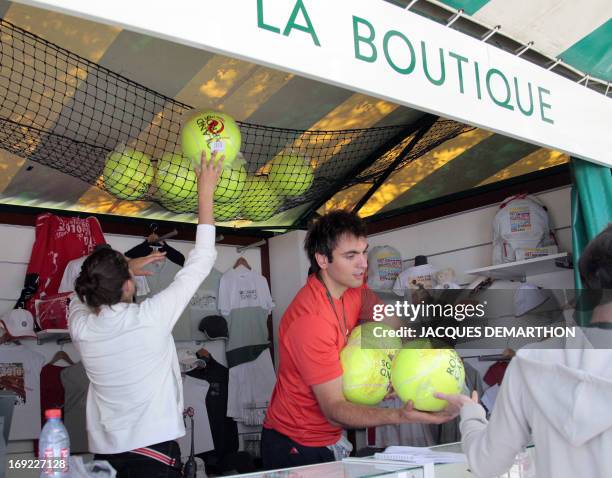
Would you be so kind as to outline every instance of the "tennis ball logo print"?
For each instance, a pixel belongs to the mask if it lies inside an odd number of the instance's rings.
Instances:
[[[241,143],[241,134],[237,123],[227,114],[210,110],[193,114],[186,122],[181,131],[181,143],[183,154],[189,158],[195,164],[199,166],[202,153],[205,154],[206,161],[210,160],[212,153],[217,151],[219,155],[225,155],[224,168],[230,167],[234,161],[240,149]]]
[[[225,128],[223,121],[219,119],[212,117],[206,117],[205,119],[199,118],[197,121],[197,123],[203,133],[205,129],[206,132],[212,136],[217,136],[221,134]]]
[[[458,383],[462,385],[465,377],[465,373],[463,365],[460,359],[456,353],[448,358],[448,364],[446,372],[455,379]]]
[[[133,200],[142,198],[147,192],[154,178],[154,169],[148,155],[140,151],[135,150],[131,148],[122,147],[112,152],[107,156],[103,172],[104,185],[109,192],[120,199]]]
[[[447,394],[456,394],[461,392],[465,378],[463,363],[455,351],[451,349],[438,349],[404,348],[396,355],[391,366],[391,380],[394,390],[403,402],[412,401],[415,409],[426,411],[439,411],[447,407],[447,402],[434,397],[434,393],[439,392]]]
[[[375,405],[382,401],[388,392],[390,380],[390,364],[384,351],[373,349],[363,349],[359,346],[349,344],[340,352],[340,359],[343,372],[343,393],[346,399],[354,403],[365,405]]]

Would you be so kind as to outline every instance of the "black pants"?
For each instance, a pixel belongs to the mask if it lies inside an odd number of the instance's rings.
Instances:
[[[261,445],[261,453],[264,469],[270,470],[275,469],[307,465],[334,461],[334,453],[326,447],[310,447],[299,444],[288,437],[272,429],[268,429],[264,427],[262,432]]]
[[[151,450],[150,455],[156,456],[163,461],[147,456],[132,452],[127,452],[116,454],[96,454],[94,460],[106,460],[114,467],[117,472],[117,478],[180,478],[182,475],[180,449],[177,441],[168,441],[146,447]],[[166,464],[163,456],[166,456],[175,461],[174,464]],[[154,453],[158,451],[160,455]]]

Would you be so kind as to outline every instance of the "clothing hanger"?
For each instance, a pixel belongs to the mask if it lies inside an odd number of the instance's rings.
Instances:
[[[158,232],[158,227],[157,223],[151,223],[149,227],[150,227],[150,232],[147,237],[147,241],[151,247],[157,247],[159,248],[164,246],[163,241],[171,238],[179,234],[176,228],[169,232],[161,236],[158,235],[157,230]]]
[[[62,360],[69,364],[70,365],[75,365],[75,363],[70,357],[67,353],[60,348],[60,350],[55,353],[55,354],[49,362],[50,363],[47,364],[52,365]]]
[[[242,256],[240,256],[236,261],[233,267],[235,269],[240,266],[243,266],[250,270],[251,270],[251,267],[246,259]]]

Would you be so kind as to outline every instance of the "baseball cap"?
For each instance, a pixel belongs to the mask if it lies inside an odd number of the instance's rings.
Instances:
[[[24,309],[13,309],[1,317],[0,323],[11,337],[16,339],[21,338],[35,338],[37,337],[34,331],[34,320],[32,314],[28,311]]]
[[[227,321],[223,316],[217,315],[210,315],[203,318],[200,322],[198,329],[205,335],[208,340],[227,340],[229,335]]]

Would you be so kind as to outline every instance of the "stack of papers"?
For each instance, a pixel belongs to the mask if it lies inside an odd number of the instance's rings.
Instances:
[[[396,446],[391,446],[386,448],[384,452],[380,453],[375,453],[374,457],[378,460],[386,460],[406,462],[416,464],[425,464],[429,463],[440,464],[467,463],[467,459],[466,455],[462,453],[444,452],[434,451],[430,448],[424,447]]]

